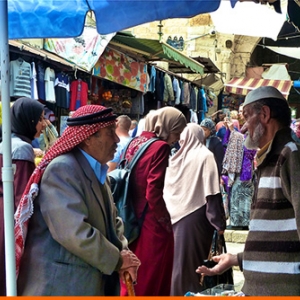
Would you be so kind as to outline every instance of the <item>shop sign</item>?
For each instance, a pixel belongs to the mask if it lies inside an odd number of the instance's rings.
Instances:
[[[140,63],[126,55],[118,51],[111,49],[107,47],[101,56],[96,64],[93,69],[93,75],[106,79],[127,87],[143,92],[147,92],[147,65],[143,63]]]

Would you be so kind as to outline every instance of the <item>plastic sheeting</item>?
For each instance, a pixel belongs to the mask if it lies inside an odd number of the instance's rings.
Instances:
[[[281,0],[281,5],[282,13],[277,13],[273,7],[268,5],[251,2],[238,2],[233,9],[227,1],[222,1],[220,7],[214,12],[210,14],[216,31],[223,33],[259,37],[267,37],[276,40],[279,33],[286,19],[287,4],[287,0]]]
[[[136,0],[132,1],[118,0],[23,0],[8,0],[8,17],[9,39],[28,38],[72,37],[81,35],[84,26],[85,16],[88,11],[93,10],[96,16],[97,29],[100,34],[106,34],[116,32],[134,26],[152,21],[173,18],[186,18],[214,11],[220,6],[220,0]],[[238,0],[230,0],[232,7]]]

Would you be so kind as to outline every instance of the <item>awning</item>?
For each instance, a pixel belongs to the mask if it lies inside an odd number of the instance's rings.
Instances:
[[[46,61],[49,60],[53,63],[57,63],[61,65],[63,65],[67,67],[71,70],[73,70],[77,69],[82,71],[87,72],[87,71],[79,67],[75,64],[70,62],[59,56],[45,50],[34,47],[27,45],[15,40],[9,40],[9,44],[10,46],[15,48],[17,50],[14,52],[17,52],[21,54],[23,51],[31,53],[37,56],[40,56],[40,58]]]
[[[224,88],[224,84],[221,78],[216,75],[217,74],[212,73],[207,76],[197,80],[195,80],[192,82],[200,86],[204,85],[205,86],[209,89],[213,90],[213,91],[218,93],[220,90]]]
[[[247,95],[250,91],[255,89],[261,86],[272,86],[276,88],[286,97],[288,96],[290,89],[293,84],[293,81],[285,80],[275,80],[265,79],[245,78],[233,78],[233,79],[229,81],[230,82],[224,84],[225,88],[225,92],[241,95]]]
[[[138,38],[128,36],[118,35],[113,38],[109,44],[111,46],[117,47],[117,50],[136,56],[140,58],[141,60],[150,62],[151,61],[164,61],[169,63],[169,70],[175,73],[190,73],[191,71],[195,73],[204,74],[204,66],[200,63],[193,59],[185,55],[171,46],[161,41],[157,40]]]
[[[203,65],[204,65],[205,69],[204,68],[204,73],[210,73],[208,74],[215,73],[220,73],[220,71],[217,66],[213,63],[213,61],[209,58],[199,56],[197,57],[193,57],[191,58],[197,61]]]

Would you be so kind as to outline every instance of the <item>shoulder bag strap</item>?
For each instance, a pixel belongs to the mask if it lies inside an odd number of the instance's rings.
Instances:
[[[128,165],[128,166],[132,169],[143,154],[150,145],[154,142],[160,139],[158,138],[151,138],[142,145],[137,151],[134,155],[132,159]],[[124,154],[125,156],[125,151]],[[127,149],[126,150],[127,152]]]
[[[128,166],[132,169],[143,154],[150,145],[154,142],[160,139],[158,138],[151,138],[142,145],[137,151],[133,157],[131,161]],[[138,220],[139,227],[141,228],[143,222],[145,217],[148,206],[148,202],[146,202],[146,204],[144,208],[141,216]]]

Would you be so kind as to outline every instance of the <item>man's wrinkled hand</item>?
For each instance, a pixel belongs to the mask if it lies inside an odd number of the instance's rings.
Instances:
[[[123,263],[121,267],[121,271],[122,269],[126,269],[132,267],[139,267],[141,263],[139,259],[137,257],[132,251],[128,250],[123,250],[119,253],[121,254]]]
[[[200,266],[196,269],[196,273],[200,273],[201,275],[210,276],[218,275],[223,273],[231,267],[233,266],[237,266],[238,264],[237,255],[233,255],[228,253],[225,253],[218,256],[214,256],[212,259],[213,261],[219,263],[212,268],[208,268],[204,265]]]

